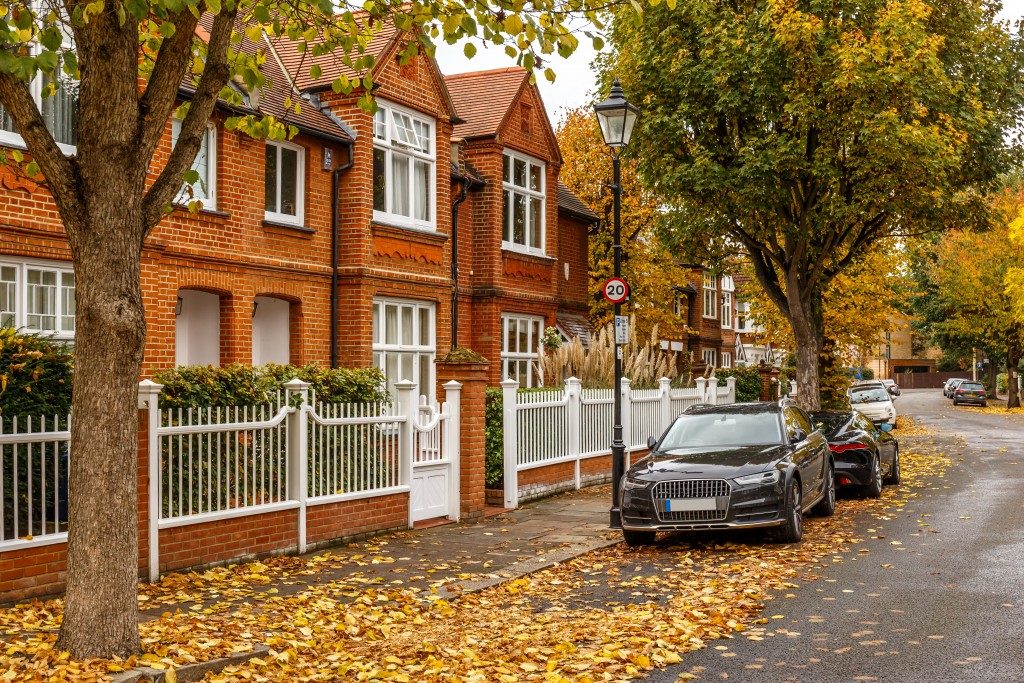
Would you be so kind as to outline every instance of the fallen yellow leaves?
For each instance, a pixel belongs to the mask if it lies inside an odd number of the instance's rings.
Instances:
[[[860,512],[885,521],[942,477],[950,459],[924,443],[902,452],[904,483],[900,488],[886,488],[881,499],[842,499],[837,516],[807,519],[804,542],[795,546],[766,543],[761,535],[688,537],[676,543],[638,550],[614,545],[482,591],[453,597],[439,590],[446,580],[475,578],[453,562],[420,569],[425,577],[435,570],[439,581],[422,588],[359,572],[320,582],[310,581],[350,562],[361,568],[395,562],[383,541],[368,545],[366,555],[281,558],[196,573],[173,575],[140,590],[140,607],[179,606],[140,625],[145,655],[130,660],[73,662],[53,648],[61,612],[60,601],[36,602],[0,611],[7,646],[0,658],[0,681],[97,681],[138,665],[167,669],[267,646],[265,654],[207,677],[209,681],[291,681],[504,682],[532,681],[589,683],[635,679],[654,668],[680,663],[684,654],[714,640],[741,637],[762,641],[765,602],[817,577],[818,570],[846,556],[859,541],[852,520]],[[900,437],[925,430],[901,417]]]

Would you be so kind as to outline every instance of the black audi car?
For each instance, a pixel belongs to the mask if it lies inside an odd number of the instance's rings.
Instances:
[[[835,480],[827,439],[813,425],[809,415],[790,400],[775,403],[755,403],[694,407],[681,414],[658,440],[652,439],[650,453],[630,467],[620,484],[623,535],[627,545],[652,544],[658,531],[757,528],[777,528],[780,541],[797,543],[802,537],[804,513],[812,510],[823,515],[831,515],[835,508]]]
[[[846,411],[825,411],[812,413],[811,418],[827,439],[834,463],[836,481],[839,486],[859,488],[866,496],[877,498],[882,494],[883,484],[900,484],[899,442],[891,433],[891,425],[884,423],[877,425],[857,410]]]

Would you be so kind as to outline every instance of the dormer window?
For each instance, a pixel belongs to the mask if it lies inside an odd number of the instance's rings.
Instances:
[[[503,156],[503,234],[502,245],[505,249],[540,255],[544,255],[545,235],[545,164],[539,160],[514,152],[506,150]]]
[[[434,206],[435,202],[435,173],[434,120],[390,104],[378,101],[378,109],[374,118],[373,180],[374,220],[398,226],[429,230],[435,230]]]

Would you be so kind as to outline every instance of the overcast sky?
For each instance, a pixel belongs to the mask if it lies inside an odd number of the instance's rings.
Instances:
[[[549,83],[541,75],[538,79],[542,96],[552,121],[556,126],[564,109],[590,104],[594,100],[595,76],[590,67],[595,53],[589,40],[580,33],[580,46],[568,60],[554,55],[551,65],[557,75],[555,83]],[[442,73],[449,74],[513,66],[516,62],[507,56],[501,46],[481,47],[478,42],[478,53],[471,59],[465,58],[462,43],[452,46],[444,44],[438,46],[437,57]],[[1008,19],[1017,19],[1024,16],[1024,0],[1004,0],[1003,16]]]

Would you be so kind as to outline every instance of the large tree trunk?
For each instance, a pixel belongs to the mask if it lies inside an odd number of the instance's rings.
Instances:
[[[801,406],[808,410],[819,410],[821,403],[821,356],[824,346],[824,319],[820,295],[801,296],[801,291],[792,277],[786,292],[790,312],[789,319],[796,347],[795,351],[797,363],[796,373],[797,391],[796,399]]]
[[[146,331],[140,283],[141,217],[139,197],[109,192],[93,198],[90,223],[73,242],[76,267],[76,308],[75,375],[72,410],[69,511],[68,572],[64,617],[57,646],[80,658],[115,655],[125,657],[138,653],[137,592],[139,564],[137,485],[138,479],[137,384],[141,369]]]

